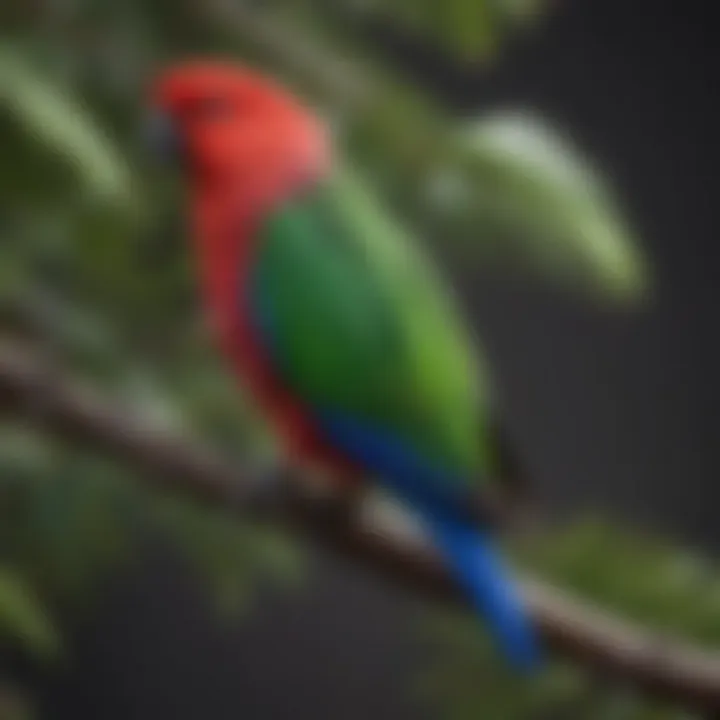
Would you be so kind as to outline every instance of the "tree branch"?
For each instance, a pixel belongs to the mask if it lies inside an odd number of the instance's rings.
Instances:
[[[39,358],[13,344],[0,344],[0,410],[39,424],[42,429],[75,443],[102,450],[142,471],[148,486],[174,493],[185,493],[201,501],[245,513],[260,511],[257,488],[250,475],[231,467],[206,447],[153,426],[129,413],[119,412],[85,390],[53,374]],[[635,684],[641,690],[702,710],[720,710],[720,656],[652,633],[617,619],[573,599],[537,579],[525,578],[522,583],[529,609],[549,647],[595,671]],[[338,512],[338,501],[322,501],[301,482],[288,483],[277,511],[278,519],[330,550],[403,587],[430,599],[463,603],[464,599],[428,547],[394,527],[383,527],[359,517],[360,513]]]

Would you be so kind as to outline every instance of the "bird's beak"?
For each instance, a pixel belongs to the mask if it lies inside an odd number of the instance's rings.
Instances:
[[[141,121],[139,129],[140,139],[151,156],[162,165],[178,166],[182,161],[182,140],[170,115],[158,110],[153,110]],[[163,267],[174,257],[177,250],[177,237],[183,234],[177,228],[175,221],[168,222],[162,213],[165,203],[165,191],[172,186],[165,182],[155,185],[160,188],[157,199],[162,201],[158,204],[159,212],[158,221],[140,246],[142,259],[152,269]],[[167,179],[175,175],[175,173],[167,173]]]
[[[171,118],[164,112],[155,109],[146,119],[143,127],[145,144],[150,152],[163,162],[176,163],[180,160],[182,153],[182,145],[180,136]]]

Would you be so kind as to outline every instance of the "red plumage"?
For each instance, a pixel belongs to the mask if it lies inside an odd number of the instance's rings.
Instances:
[[[322,178],[329,168],[329,150],[323,127],[305,110],[283,92],[247,71],[239,75],[237,67],[224,70],[216,64],[190,63],[165,76],[154,90],[154,102],[181,123],[183,136],[193,147],[190,157],[203,159],[190,168],[190,192],[196,253],[206,310],[225,356],[250,389],[295,460],[332,469],[334,474],[346,478],[357,475],[356,466],[324,442],[303,405],[280,382],[252,325],[247,289],[253,269],[259,228],[266,214],[280,208],[292,195]],[[252,103],[267,108],[268,123],[260,127],[256,122],[244,133],[237,123],[223,123],[222,106],[212,107],[218,98],[246,107]]]

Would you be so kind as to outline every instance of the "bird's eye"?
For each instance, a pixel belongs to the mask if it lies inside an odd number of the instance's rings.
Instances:
[[[203,96],[188,104],[186,111],[187,116],[194,118],[211,119],[219,118],[227,116],[230,112],[231,107],[228,101],[224,98],[216,96]]]

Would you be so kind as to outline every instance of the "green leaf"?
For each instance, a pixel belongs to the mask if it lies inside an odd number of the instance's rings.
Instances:
[[[494,51],[498,39],[493,9],[488,1],[480,2],[473,0],[448,0],[438,7],[432,18],[433,22],[429,27],[431,32],[439,33],[446,49],[464,60],[472,61],[486,58]]]
[[[119,151],[79,99],[50,76],[42,72],[18,46],[0,46],[0,125],[3,135],[2,174],[0,178],[0,189],[3,195],[9,194],[27,201],[30,197],[39,198],[75,197],[88,207],[112,207],[126,211],[132,209],[134,202],[130,172]]]
[[[720,642],[720,577],[716,564],[696,553],[692,553],[667,541],[621,527],[616,523],[590,518],[586,518],[531,539],[516,543],[519,559],[537,574],[590,600],[595,604],[654,629],[688,638],[710,647],[717,647]]]
[[[39,600],[18,574],[9,568],[0,566],[0,635],[20,643],[31,651],[42,657],[51,657],[56,655],[60,648],[60,640]]]
[[[445,195],[440,198],[443,220],[451,226],[447,235],[472,244],[491,265],[515,269],[588,292],[599,298],[623,302],[636,302],[646,297],[650,284],[648,267],[638,244],[601,176],[562,136],[551,131],[545,123],[527,114],[493,114],[473,123],[458,134],[458,155],[460,170],[446,179]]]

